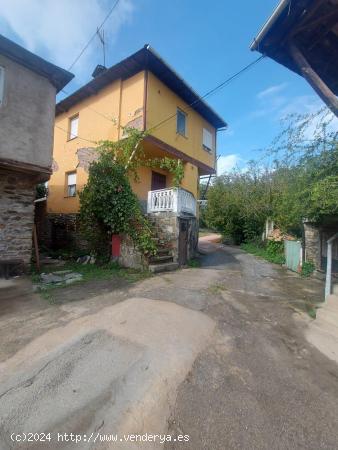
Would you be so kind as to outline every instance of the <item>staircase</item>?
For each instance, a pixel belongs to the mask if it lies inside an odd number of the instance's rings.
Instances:
[[[153,240],[157,249],[156,254],[148,258],[149,266],[149,270],[154,273],[158,273],[163,272],[176,270],[180,265],[174,261],[173,254],[169,241],[165,239],[162,231],[157,229],[153,221],[153,232],[154,236]]]

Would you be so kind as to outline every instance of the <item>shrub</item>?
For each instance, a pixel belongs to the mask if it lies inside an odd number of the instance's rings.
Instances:
[[[80,194],[80,221],[83,232],[91,247],[92,252],[100,262],[107,262],[110,257],[110,243],[112,234],[129,234],[142,253],[147,254],[155,251],[150,225],[142,214],[138,200],[130,185],[126,170],[122,165],[116,163],[108,152],[102,152],[98,160],[90,164],[88,182]]]
[[[313,263],[309,261],[304,261],[302,267],[301,272],[301,276],[306,277],[308,277],[314,272],[315,268],[315,267]]]

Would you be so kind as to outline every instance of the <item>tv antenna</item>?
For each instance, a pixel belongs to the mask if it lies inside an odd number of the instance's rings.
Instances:
[[[104,29],[100,30],[101,29],[97,28],[97,34],[100,41],[102,45],[103,55],[103,65],[105,68],[106,64],[106,54],[105,56],[106,51],[106,47],[105,38]]]

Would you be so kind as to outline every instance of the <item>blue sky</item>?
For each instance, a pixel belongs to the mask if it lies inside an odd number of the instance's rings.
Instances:
[[[120,0],[119,4],[104,27],[107,41],[107,65],[112,65],[148,43],[201,95],[209,90],[258,57],[259,53],[253,53],[248,49],[251,42],[276,5],[276,0],[255,1],[201,0]],[[321,106],[321,102],[305,81],[282,66],[266,58],[226,87],[209,98],[208,103],[229,123],[229,130],[218,135],[219,170],[231,169],[234,165],[245,166],[246,161],[260,157],[259,149],[265,148],[279,131],[281,117],[290,112],[302,113],[314,110]],[[114,0],[0,0],[0,32],[43,57],[67,69],[112,5]],[[90,79],[93,68],[103,60],[97,39],[89,48],[72,70],[77,78],[65,88],[70,92]]]

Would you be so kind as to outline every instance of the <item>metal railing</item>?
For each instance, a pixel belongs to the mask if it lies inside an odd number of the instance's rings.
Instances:
[[[152,191],[148,192],[147,213],[162,212],[173,212],[178,215],[183,214],[187,214],[191,215],[196,216],[196,201],[194,197],[190,192],[185,190],[181,188],[171,188]]]

